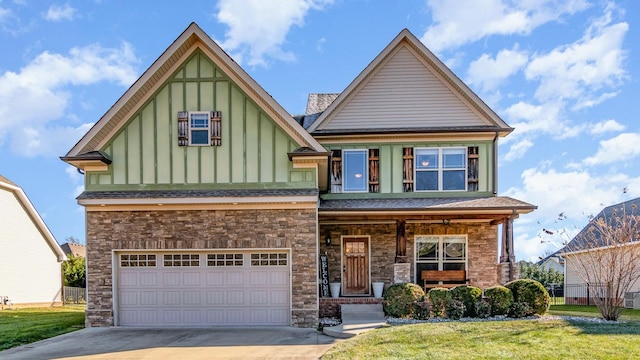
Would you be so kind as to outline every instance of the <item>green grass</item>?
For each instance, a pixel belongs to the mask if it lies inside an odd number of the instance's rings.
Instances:
[[[602,318],[596,306],[574,305],[551,305],[548,313],[552,315],[565,316],[592,317],[598,318]],[[640,310],[632,309],[625,309],[622,313],[620,320],[623,321],[636,321],[640,322]]]
[[[390,326],[365,333],[336,345],[323,356],[322,360],[349,359],[509,359],[515,358],[524,359],[625,359],[640,358],[640,347],[638,343],[640,332],[640,310],[627,310],[623,312],[621,322],[601,323],[582,321],[554,320],[524,320],[473,322],[448,322]],[[582,306],[556,305],[551,307],[549,314],[554,315],[601,318],[596,306]]]
[[[17,346],[30,343],[74,331],[84,327],[84,305],[74,305],[70,306],[45,308],[24,308],[11,310],[5,309],[0,312],[0,350],[4,350]]]

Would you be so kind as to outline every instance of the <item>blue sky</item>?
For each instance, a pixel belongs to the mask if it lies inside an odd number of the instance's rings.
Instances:
[[[537,205],[540,209],[515,221],[516,258],[530,260],[560,248],[564,236],[540,236],[541,229],[568,229],[567,237],[585,224],[588,215],[597,213],[602,207],[640,196],[640,109],[637,105],[640,88],[640,5],[637,1],[557,0],[438,0],[370,1],[322,0],[119,1],[101,0],[66,1],[0,0],[0,173],[22,187],[61,244],[69,235],[84,241],[84,213],[74,199],[82,190],[82,178],[73,168],[59,160],[191,22],[196,22],[213,38],[291,114],[304,113],[308,93],[341,92],[403,28],[408,28],[506,121],[517,129],[500,143],[499,195],[512,196]],[[568,219],[557,222],[560,212]]]

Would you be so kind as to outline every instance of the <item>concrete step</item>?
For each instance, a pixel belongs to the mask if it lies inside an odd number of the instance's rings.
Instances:
[[[382,304],[341,304],[341,317],[343,322],[350,320],[360,321],[363,320],[367,320],[373,322],[384,322],[385,320]]]

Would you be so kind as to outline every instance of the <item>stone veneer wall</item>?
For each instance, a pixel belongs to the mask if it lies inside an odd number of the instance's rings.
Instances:
[[[316,327],[318,322],[318,302],[316,238],[316,209],[289,210],[231,210],[153,211],[87,212],[87,282],[88,292],[86,322],[87,327],[113,326],[112,250],[129,249],[161,250],[166,249],[198,249],[291,248],[292,315],[290,325],[298,327]]]

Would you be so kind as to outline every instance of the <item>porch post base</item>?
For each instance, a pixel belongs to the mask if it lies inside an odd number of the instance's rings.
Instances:
[[[394,284],[401,283],[407,283],[411,282],[410,271],[410,264],[408,263],[394,263]]]
[[[518,279],[518,269],[517,264],[510,262],[502,262],[497,265],[497,279],[499,283],[503,285],[513,280]]]

